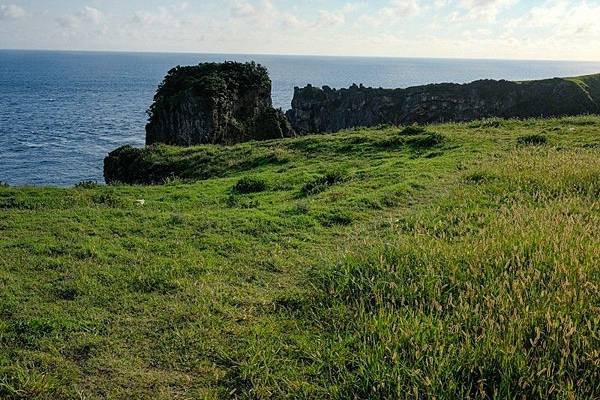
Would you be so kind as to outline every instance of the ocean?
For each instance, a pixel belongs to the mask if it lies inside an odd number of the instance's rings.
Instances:
[[[191,65],[208,61],[255,61],[267,67],[273,82],[273,101],[276,106],[288,110],[295,86],[303,86],[310,83],[316,86],[347,87],[353,83],[376,87],[396,88],[431,83],[452,82],[463,83],[484,78],[522,80],[581,75],[600,72],[600,62],[580,62],[387,58],[246,55],[125,53],[25,51],[0,51],[0,181],[15,185],[71,186],[83,180],[103,182],[102,169],[103,159],[108,152],[122,145],[144,146],[146,111],[152,101],[155,90],[168,70],[177,65]]]

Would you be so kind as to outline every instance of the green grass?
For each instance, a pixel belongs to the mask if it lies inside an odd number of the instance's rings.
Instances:
[[[594,74],[592,75],[588,75],[577,77],[570,78],[566,78],[566,80],[574,82],[578,85],[597,103],[600,98],[600,74]]]
[[[589,117],[517,121],[491,120],[406,129],[387,127],[225,147],[205,146],[185,149],[157,146],[143,151],[142,164],[155,173],[156,186],[97,186],[88,182],[71,189],[0,187],[0,399],[88,399],[307,398],[311,399],[384,398],[521,398],[594,399],[600,396],[600,117]],[[543,143],[522,139],[543,136]]]

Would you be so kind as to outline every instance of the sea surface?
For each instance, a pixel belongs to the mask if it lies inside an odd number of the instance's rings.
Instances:
[[[177,65],[191,65],[208,61],[255,61],[268,67],[273,83],[273,100],[276,106],[288,110],[295,86],[303,86],[310,83],[316,86],[347,87],[353,83],[376,87],[396,88],[430,83],[451,82],[463,83],[482,78],[521,80],[580,75],[600,72],[600,63],[539,61],[331,57],[248,55],[113,53],[23,51],[0,51],[0,181],[15,185],[71,186],[83,180],[103,181],[102,170],[103,159],[108,152],[125,144],[144,146],[146,111],[152,101],[155,90],[169,69]]]

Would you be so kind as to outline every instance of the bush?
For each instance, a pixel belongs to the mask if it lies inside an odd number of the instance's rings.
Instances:
[[[81,181],[75,185],[75,188],[90,189],[98,187],[99,185],[96,181],[88,180],[84,180],[82,181]]]
[[[492,174],[485,172],[474,172],[465,176],[465,183],[473,184],[486,183],[491,182],[497,179],[497,177]]]
[[[438,133],[432,132],[434,133],[429,133],[421,134],[409,139],[407,142],[410,146],[414,148],[421,149],[433,147],[440,144],[444,142],[444,136]]]
[[[3,181],[0,181],[0,188],[8,188],[10,185],[7,183]]]
[[[260,202],[258,200],[250,198],[242,198],[233,193],[232,193],[226,198],[226,203],[227,207],[232,208],[251,209],[260,207]]]
[[[108,207],[115,208],[122,207],[124,204],[123,200],[119,196],[113,192],[108,191],[106,192],[98,193],[92,197],[93,203],[97,205],[103,205]]]
[[[487,118],[481,120],[475,121],[469,124],[470,129],[471,128],[499,128],[503,127],[505,122],[503,119],[497,118]]]
[[[520,145],[544,145],[548,143],[548,140],[546,136],[538,134],[532,134],[528,135],[522,136],[517,139],[517,143]]]
[[[173,226],[178,225],[182,225],[186,223],[186,219],[184,215],[182,214],[175,213],[170,216],[168,220],[168,224]]]
[[[327,227],[338,226],[343,226],[350,225],[353,221],[353,216],[349,212],[340,210],[336,210],[320,214],[318,218],[321,224]]]
[[[301,195],[306,196],[314,195],[325,191],[329,187],[333,185],[345,181],[345,175],[343,171],[337,170],[333,170],[324,175],[320,175],[316,176],[312,179],[304,184],[301,190]]]
[[[292,214],[297,215],[305,215],[309,213],[310,212],[310,208],[308,204],[304,203],[297,203],[292,209]]]
[[[233,188],[234,193],[245,194],[256,193],[265,191],[267,188],[267,184],[263,179],[255,177],[244,177],[239,180]]]
[[[418,135],[426,133],[426,129],[420,126],[416,125],[406,127],[400,131],[400,135],[407,136],[411,136]]]

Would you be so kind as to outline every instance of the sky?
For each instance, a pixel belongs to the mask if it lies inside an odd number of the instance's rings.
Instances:
[[[0,0],[0,49],[34,49],[266,54],[465,58],[538,59],[600,61],[600,0],[354,0],[321,0],[196,0],[182,1],[148,0]]]

